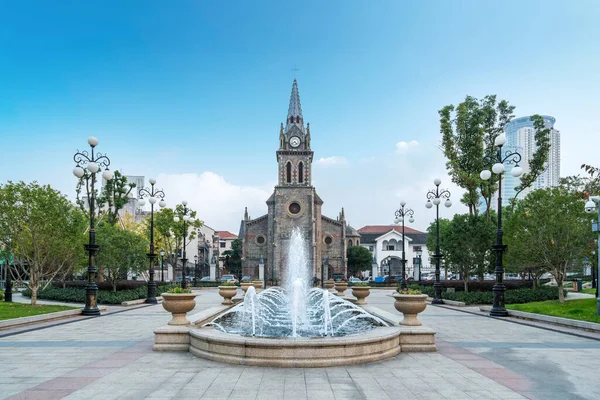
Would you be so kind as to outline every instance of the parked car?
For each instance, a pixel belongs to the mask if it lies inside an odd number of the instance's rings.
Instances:
[[[354,277],[350,277],[348,280],[349,283],[363,283],[363,282],[360,278]]]
[[[199,280],[201,281],[205,281],[203,282],[210,281],[210,276],[204,276],[206,277],[203,277]]]
[[[230,274],[225,274],[227,275],[222,275],[221,280],[221,282],[234,283],[239,283],[235,276]]]
[[[387,281],[388,275],[383,275],[385,276],[379,276],[374,278],[373,282],[378,283],[383,283]]]
[[[345,277],[344,274],[340,273],[336,273],[332,274],[332,279],[337,282],[339,282],[346,278]]]
[[[248,282],[252,281],[252,277],[247,275],[242,277],[241,282]]]

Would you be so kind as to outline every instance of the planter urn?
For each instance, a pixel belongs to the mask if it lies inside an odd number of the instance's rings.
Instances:
[[[335,284],[335,282],[331,280],[327,280],[329,281],[325,281],[325,286],[327,290],[330,290],[334,288]]]
[[[251,282],[241,282],[240,285],[241,289],[243,290],[244,294],[245,295],[247,291],[250,286],[253,286],[253,283]]]
[[[257,280],[252,282],[255,288],[255,289],[259,290],[257,289],[262,289],[263,287],[263,281]]]
[[[224,300],[221,304],[225,305],[229,305],[233,304],[232,299],[237,293],[237,286],[219,286],[219,295],[224,298]]]
[[[350,289],[352,289],[352,295],[356,297],[357,299],[358,300],[354,303],[358,305],[363,305],[367,303],[365,299],[370,295],[370,286],[354,286]]]
[[[335,286],[335,290],[337,291],[336,295],[342,297],[344,296],[344,293],[348,286],[348,283],[346,282],[336,282],[334,286]]]
[[[173,318],[167,323],[170,325],[188,325],[191,323],[186,319],[186,314],[195,308],[196,303],[195,298],[198,294],[190,293],[162,293],[163,301],[162,305],[165,310],[171,312]]]
[[[427,296],[426,294],[416,295],[410,295],[397,293],[392,296],[396,299],[394,305],[397,311],[401,312],[404,316],[404,318],[400,323],[400,325],[413,326],[420,326],[421,322],[417,319],[417,315],[425,310],[427,305],[426,302]]]

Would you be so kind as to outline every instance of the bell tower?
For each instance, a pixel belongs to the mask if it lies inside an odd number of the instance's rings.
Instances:
[[[311,187],[311,182],[313,153],[310,146],[310,124],[304,125],[299,93],[297,81],[294,78],[288,112],[285,125],[282,123],[280,127],[279,144],[279,148],[276,153],[278,164],[278,186],[306,186]]]

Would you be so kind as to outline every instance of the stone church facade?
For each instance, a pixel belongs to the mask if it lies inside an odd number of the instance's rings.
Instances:
[[[279,136],[279,147],[276,153],[278,168],[278,183],[267,202],[267,214],[254,219],[249,217],[247,209],[241,224],[239,237],[243,242],[242,273],[256,279],[259,275],[259,262],[264,261],[264,276],[266,280],[280,280],[285,275],[287,254],[292,231],[295,227],[299,227],[308,245],[307,251],[312,264],[312,276],[331,278],[335,274],[346,276],[347,270],[346,250],[348,246],[360,244],[360,236],[356,230],[346,223],[343,207],[337,218],[329,218],[321,214],[323,202],[312,185],[312,174],[313,152],[311,148],[310,124],[304,124],[297,82],[294,78],[286,123],[281,125]]]

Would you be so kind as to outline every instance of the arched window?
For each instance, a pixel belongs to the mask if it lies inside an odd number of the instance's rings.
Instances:
[[[296,118],[296,123],[300,123],[300,118],[298,115]]]
[[[395,251],[396,249],[397,241],[395,239],[391,239],[389,242],[387,250],[390,251]]]
[[[304,175],[303,164],[301,161],[298,166],[298,181],[299,183],[303,183],[304,181]]]
[[[353,244],[351,239],[350,241],[349,239],[348,243],[348,247],[352,247]]]
[[[387,251],[388,249],[388,241],[386,240],[384,240],[382,244],[382,249],[383,251]]]
[[[288,161],[287,165],[286,163],[286,181],[287,183],[291,183],[292,181],[292,166],[291,162]]]

